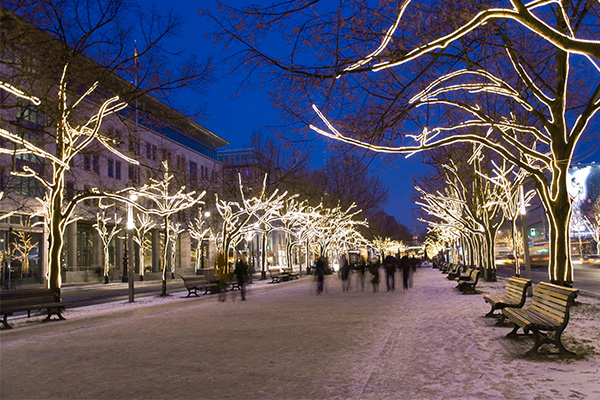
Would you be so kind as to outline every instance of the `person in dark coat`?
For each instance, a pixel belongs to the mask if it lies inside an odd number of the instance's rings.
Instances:
[[[360,284],[361,290],[362,291],[364,291],[365,273],[366,265],[364,261],[361,261],[358,266],[357,269],[357,273],[358,277],[357,282],[357,291],[359,287]]]
[[[246,301],[246,284],[248,276],[248,265],[244,258],[240,258],[236,263],[234,274],[236,276],[238,285],[241,291],[242,301]]]
[[[342,287],[343,291],[348,291],[350,287],[350,267],[348,263],[345,255],[340,256],[340,270],[342,282]]]
[[[371,263],[369,266],[369,270],[372,275],[371,283],[373,284],[373,292],[377,292],[378,291],[379,283],[379,267],[380,265],[378,260],[376,263]]]
[[[397,260],[394,256],[390,254],[384,260],[384,266],[386,273],[386,281],[387,291],[395,291],[395,272],[397,264]]]
[[[319,257],[316,262],[315,274],[317,281],[317,294],[319,295],[323,292],[324,284],[324,278],[327,267],[327,260],[323,257]]]
[[[409,287],[409,279],[411,272],[411,263],[409,258],[407,254],[406,254],[401,258],[400,263],[400,268],[402,269],[403,279],[403,287],[406,291]]]

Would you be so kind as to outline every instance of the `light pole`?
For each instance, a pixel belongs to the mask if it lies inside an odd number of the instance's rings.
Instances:
[[[204,269],[205,267],[205,263],[206,253],[204,244],[204,240],[203,238],[200,244],[201,248],[201,268]],[[210,211],[206,210],[203,214],[204,219],[207,221],[207,225],[208,225],[210,229],[210,223],[208,222],[211,215]]]
[[[128,286],[129,302],[134,302],[134,276],[133,263],[129,259],[127,251],[127,248],[133,250],[133,236],[131,231],[135,228],[135,224],[133,216],[133,208],[132,204],[128,203],[127,208],[126,243],[125,255],[124,259],[126,260],[127,266],[127,276]],[[128,197],[132,201],[136,201],[138,195],[132,194]]]
[[[523,255],[526,272],[525,270],[525,274],[526,278],[530,280],[532,279],[530,259],[529,249],[528,230],[526,216],[526,210],[524,198],[523,188],[522,184],[519,188],[520,204],[521,228],[523,244]],[[530,297],[532,296],[532,285],[528,286],[528,291],[527,295]]]
[[[249,254],[248,253],[249,269],[248,273],[249,275],[249,283],[252,283],[253,278],[254,266],[253,242],[254,236],[254,232],[250,231],[246,233],[246,238],[247,246]]]

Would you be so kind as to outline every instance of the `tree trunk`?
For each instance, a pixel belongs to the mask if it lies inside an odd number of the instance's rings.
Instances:
[[[549,240],[549,276],[552,283],[571,287],[573,283],[573,271],[571,259],[571,253],[569,231],[570,222],[572,213],[571,204],[567,195],[564,202],[556,201],[552,202],[551,208],[549,209],[548,216],[550,225]]]
[[[571,259],[571,255],[569,231],[572,213],[571,202],[568,192],[568,179],[567,174],[569,165],[566,163],[555,163],[550,188],[544,181],[536,180],[538,192],[545,207],[548,218],[549,226],[549,278],[552,283],[565,286],[572,286],[573,282],[573,269]]]
[[[50,207],[48,226],[49,226],[49,237],[48,266],[49,272],[48,283],[56,301],[61,301],[61,256],[64,243],[64,226],[62,212],[62,179],[58,178],[56,185],[52,190],[49,207]]]
[[[169,222],[168,217],[164,217],[165,233],[165,240],[163,254],[163,262],[162,277],[161,294],[162,298],[167,296],[167,283],[166,281],[167,267],[169,259],[169,255],[168,255],[170,248],[170,236],[168,227]]]
[[[495,249],[495,242],[496,230],[492,228],[485,230],[484,241],[485,239],[485,252],[484,256],[486,261],[486,266],[485,277],[486,281],[496,281]]]
[[[520,254],[519,249],[519,245],[517,235],[517,229],[516,216],[512,219],[511,224],[511,230],[513,246],[513,255],[515,259],[515,276],[519,277],[520,275],[520,262],[519,258]]]
[[[267,237],[266,233],[263,233],[261,239],[261,279],[267,279],[266,275],[267,257]]]

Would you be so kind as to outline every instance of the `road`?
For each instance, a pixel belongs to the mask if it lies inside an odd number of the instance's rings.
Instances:
[[[118,283],[66,286],[61,289],[62,300],[71,303],[71,307],[80,307],[99,304],[116,301],[128,300],[129,293],[128,288],[128,283],[124,283],[118,282]],[[161,281],[156,280],[150,281],[134,281],[134,298],[153,296],[159,296],[161,292]],[[184,290],[183,282],[180,280],[167,280],[167,294]]]
[[[578,260],[573,262],[574,270],[574,287],[578,289],[600,295],[600,263],[582,262]],[[532,279],[535,284],[541,281],[548,281],[548,272],[546,268],[538,267],[532,267]],[[507,277],[514,276],[514,265],[505,264],[505,265],[497,265],[497,276]],[[521,268],[521,276],[525,277],[524,267]]]

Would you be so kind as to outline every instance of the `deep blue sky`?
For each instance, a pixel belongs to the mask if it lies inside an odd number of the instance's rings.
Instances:
[[[242,148],[249,144],[250,135],[264,127],[276,125],[279,112],[268,99],[266,90],[257,85],[252,89],[239,88],[243,77],[242,73],[229,75],[230,65],[223,62],[227,54],[223,52],[210,41],[203,36],[214,29],[207,18],[198,14],[199,9],[217,10],[217,0],[157,0],[155,4],[162,13],[171,9],[185,20],[178,38],[169,42],[173,49],[187,51],[197,54],[200,59],[210,55],[216,64],[215,81],[202,97],[181,95],[173,103],[186,104],[193,110],[199,104],[206,105],[207,118],[198,122],[231,143],[230,148]],[[397,156],[397,162],[393,165],[386,164],[384,168],[376,168],[377,172],[389,190],[390,200],[385,208],[386,212],[396,217],[399,222],[404,224],[412,230],[415,223],[411,213],[415,207],[410,199],[413,191],[411,177],[423,169],[418,156],[406,159],[402,156]],[[599,143],[588,142],[579,144],[578,153],[585,156],[575,158],[577,162],[600,162],[600,154]],[[325,147],[326,139],[318,138],[315,142],[317,149],[314,156],[315,163],[319,163],[328,157]],[[225,0],[228,5],[248,5],[250,1],[236,0]],[[599,117],[595,117],[595,127],[589,126],[588,130],[598,131]],[[315,136],[307,127],[307,134]]]
[[[223,62],[228,53],[224,53],[210,40],[204,39],[205,34],[213,30],[207,18],[198,14],[198,10],[205,9],[216,10],[217,0],[190,1],[186,0],[160,0],[155,3],[160,12],[166,12],[171,9],[185,20],[177,39],[167,42],[176,50],[189,51],[196,54],[201,58],[211,55],[216,64],[215,81],[202,97],[181,95],[173,103],[186,104],[191,110],[200,105],[206,105],[207,118],[199,122],[207,128],[231,143],[230,148],[241,148],[249,145],[250,134],[264,127],[278,124],[279,111],[273,107],[267,96],[267,90],[259,87],[250,89],[239,87],[244,76],[241,72],[230,76],[231,65]],[[404,224],[412,230],[415,221],[412,216],[413,205],[410,196],[413,191],[410,179],[421,167],[417,156],[407,159],[402,156],[397,156],[398,161],[397,165],[386,164],[384,168],[374,168],[389,190],[390,200],[385,208],[386,212],[396,217],[399,222]],[[316,147],[313,157],[315,166],[319,166],[328,156],[325,146],[327,139],[321,138],[306,127],[306,133],[312,137],[319,137],[314,142]],[[225,1],[229,4],[249,4],[246,0]]]

